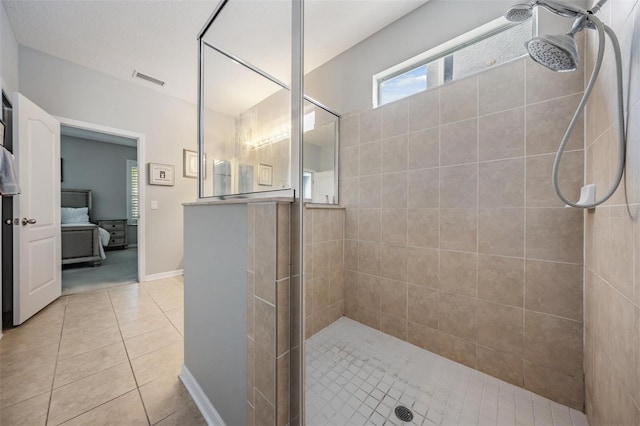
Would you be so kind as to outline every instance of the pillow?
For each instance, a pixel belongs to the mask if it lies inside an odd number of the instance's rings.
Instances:
[[[61,210],[61,224],[80,223],[89,223],[88,209],[87,207],[77,208],[67,208],[63,207]]]

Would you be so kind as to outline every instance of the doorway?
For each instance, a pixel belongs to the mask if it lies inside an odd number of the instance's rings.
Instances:
[[[71,294],[144,281],[144,273],[144,135],[136,133],[63,118],[59,118],[61,125],[61,193],[62,215],[62,294]]]

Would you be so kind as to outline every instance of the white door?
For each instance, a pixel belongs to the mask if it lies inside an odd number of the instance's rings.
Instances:
[[[14,226],[14,325],[21,324],[61,295],[61,242],[60,209],[60,126],[59,122],[22,95],[16,93],[14,97],[14,154],[16,158],[17,175],[21,193],[14,198],[14,217],[19,221]]]

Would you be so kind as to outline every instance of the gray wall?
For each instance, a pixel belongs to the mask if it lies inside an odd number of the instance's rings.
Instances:
[[[96,220],[107,219],[120,219],[127,218],[127,175],[126,160],[136,160],[137,156],[136,148],[66,136],[61,136],[61,156],[64,160],[64,180],[61,185],[62,189],[91,189],[93,205],[92,219]]]
[[[195,105],[70,62],[21,46],[19,50],[21,92],[49,113],[54,115],[144,134],[145,138],[145,163],[150,162],[175,165],[175,186],[150,186],[145,183],[146,231],[145,251],[146,259],[146,275],[178,270],[183,268],[183,250],[182,203],[195,200],[197,196],[197,179],[183,178],[182,167],[183,148],[196,150],[197,134],[197,118]],[[158,202],[158,210],[151,210],[150,204],[153,199]]]
[[[184,220],[185,238],[185,279],[184,291],[185,333],[184,362],[227,425],[247,425],[247,316],[247,245],[248,237],[247,204],[185,206]]]

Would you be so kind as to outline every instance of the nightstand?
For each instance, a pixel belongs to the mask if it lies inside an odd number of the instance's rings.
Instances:
[[[110,233],[110,238],[109,245],[104,248],[107,249],[126,249],[128,244],[127,239],[127,219],[113,219],[109,220],[98,220],[98,226],[106,230]]]

